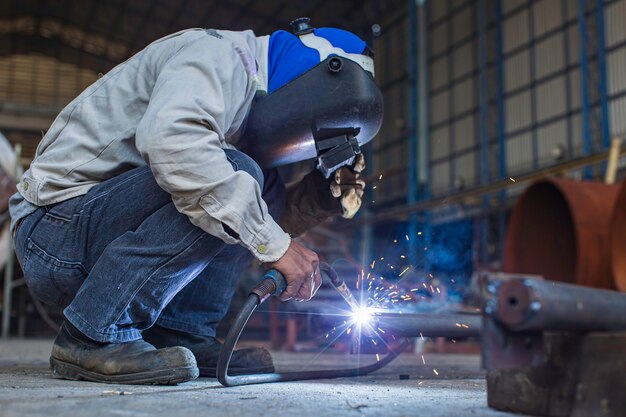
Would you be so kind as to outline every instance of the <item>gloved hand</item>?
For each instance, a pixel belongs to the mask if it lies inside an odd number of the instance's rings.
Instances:
[[[304,176],[300,182],[288,185],[286,191],[286,201],[285,210],[279,221],[281,228],[292,236],[299,236],[332,216],[339,214],[346,218],[352,218],[360,207],[365,183],[360,176],[365,166],[363,156],[359,154],[353,167],[342,167],[334,173],[330,180],[325,178],[320,171],[316,169]]]
[[[330,187],[332,195],[339,199],[342,209],[342,218],[351,219],[358,211],[361,205],[365,186],[365,182],[362,178],[361,173],[365,168],[365,161],[362,153],[356,156],[355,164],[351,167],[345,166],[337,170],[332,177]]]

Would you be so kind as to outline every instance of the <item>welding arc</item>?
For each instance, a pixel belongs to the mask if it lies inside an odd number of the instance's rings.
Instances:
[[[264,383],[319,379],[325,379],[360,376],[368,374],[382,368],[398,356],[409,345],[410,340],[404,340],[396,349],[391,351],[381,360],[366,366],[348,369],[291,372],[242,375],[232,376],[228,375],[228,367],[236,344],[249,319],[256,309],[268,296],[276,291],[278,284],[273,278],[266,278],[253,289],[230,329],[220,352],[217,365],[217,380],[226,387]],[[326,275],[329,280],[337,278]],[[323,272],[328,268],[320,266]]]

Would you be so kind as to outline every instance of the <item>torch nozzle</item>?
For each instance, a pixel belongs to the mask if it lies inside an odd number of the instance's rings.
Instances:
[[[342,282],[341,285],[335,287],[341,296],[346,302],[350,307],[352,311],[357,311],[360,307],[352,293],[348,287],[345,283],[346,282]]]
[[[323,272],[328,279],[335,288],[350,307],[352,311],[356,311],[361,308],[350,290],[343,280],[339,278],[338,274],[329,264],[325,263],[320,263],[320,271]]]

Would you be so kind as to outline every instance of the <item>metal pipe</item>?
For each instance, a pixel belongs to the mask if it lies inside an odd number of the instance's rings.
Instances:
[[[614,291],[583,287],[575,285],[550,281],[522,278],[518,278],[496,284],[495,297],[487,306],[485,311],[513,331],[572,331],[576,332],[599,331],[615,331],[626,330],[626,294]]]
[[[11,236],[9,236],[7,263],[5,267],[4,282],[4,289],[2,315],[1,338],[6,339],[9,337],[12,300],[12,291],[14,287],[12,281],[14,270],[14,264],[13,241]]]
[[[6,339],[9,337],[10,331],[10,325],[12,302],[12,291],[16,286],[13,280],[13,276],[15,267],[14,242],[10,232],[8,237],[7,262],[5,267],[4,282],[4,288],[2,314],[1,333],[1,338]],[[22,149],[21,144],[17,144],[15,147],[15,163],[13,176],[17,181],[19,178],[19,165]]]
[[[451,338],[472,337],[480,337],[482,329],[482,316],[477,314],[437,314],[417,313],[413,314],[383,313],[382,314],[373,316],[373,326],[381,329],[387,334],[405,337],[447,337]]]
[[[611,270],[611,255],[609,243],[610,221],[619,193],[619,185],[609,185],[595,181],[581,181],[553,178],[536,182],[519,198],[512,212],[507,233],[503,267],[506,272],[539,275],[549,280],[573,283],[605,289],[616,289]]]

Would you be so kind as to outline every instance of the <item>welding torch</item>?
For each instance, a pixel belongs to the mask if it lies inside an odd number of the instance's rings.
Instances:
[[[217,366],[217,377],[220,383],[225,386],[234,386],[275,382],[360,376],[368,374],[382,368],[398,356],[411,343],[408,339],[403,341],[395,350],[390,351],[385,357],[370,365],[348,369],[257,374],[230,376],[228,372],[229,363],[236,344],[247,322],[258,306],[272,295],[279,296],[287,286],[284,276],[276,270],[269,270],[263,277],[260,283],[252,289],[243,307],[237,316],[229,331],[219,355]],[[346,284],[329,264],[321,262],[320,267],[321,276],[332,284],[353,311],[357,311],[359,305]]]

